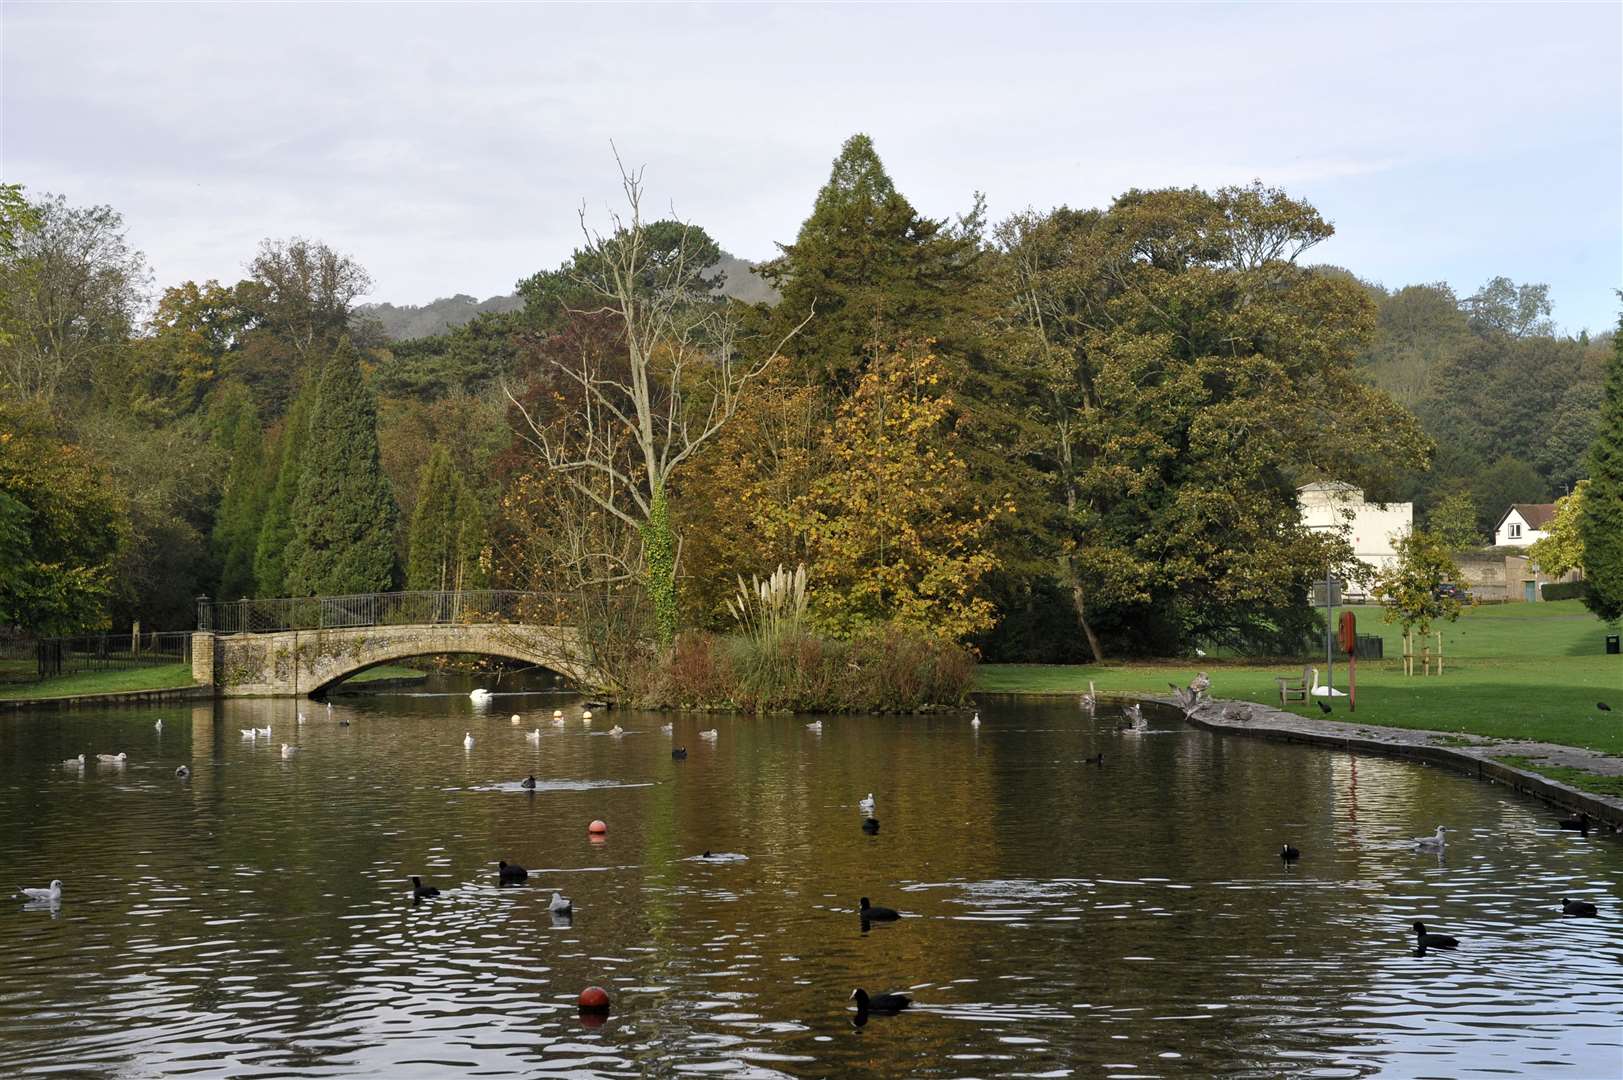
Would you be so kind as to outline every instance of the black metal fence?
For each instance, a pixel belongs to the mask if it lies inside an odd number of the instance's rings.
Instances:
[[[0,639],[0,681],[15,683],[37,682],[47,678],[90,671],[112,671],[146,667],[191,663],[191,631],[71,636],[44,638],[12,637]]]
[[[509,590],[470,590],[466,591],[420,591],[362,594],[343,596],[210,601],[206,596],[198,599],[198,628],[223,633],[253,633],[389,625],[423,625],[495,622],[569,626],[577,609],[575,594],[525,592]]]

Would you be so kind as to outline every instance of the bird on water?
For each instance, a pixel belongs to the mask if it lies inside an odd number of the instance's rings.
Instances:
[[[1299,859],[1301,855],[1299,849],[1287,843],[1282,845],[1280,854],[1282,861],[1288,864]]]
[[[1417,851],[1426,851],[1441,852],[1445,849],[1444,827],[1439,825],[1434,835],[1429,837],[1416,837],[1412,841]]]
[[[504,884],[512,884],[524,882],[528,876],[527,870],[522,866],[515,864],[510,864],[502,860],[498,864],[499,883]]]
[[[1597,908],[1594,903],[1586,901],[1575,901],[1568,898],[1562,898],[1562,914],[1573,916],[1596,916]]]
[[[868,897],[860,897],[859,906],[859,914],[864,920],[881,921],[895,921],[902,917],[900,913],[893,908],[872,905]]]
[[[873,835],[879,833],[880,825],[878,819],[871,817],[866,817],[862,823],[862,831],[868,834]]]
[[[859,1015],[869,1013],[894,1014],[906,1009],[911,1003],[911,998],[906,995],[897,993],[883,993],[870,996],[863,988],[856,988],[849,999],[855,1002]]]
[[[423,884],[419,875],[414,875],[410,878],[413,888],[412,892],[414,900],[418,900],[440,896],[440,890],[433,886]]]
[[[1453,949],[1457,947],[1459,943],[1455,937],[1447,935],[1427,933],[1425,923],[1416,920],[1413,924],[1413,930],[1416,936],[1418,947],[1423,950],[1429,948]]]

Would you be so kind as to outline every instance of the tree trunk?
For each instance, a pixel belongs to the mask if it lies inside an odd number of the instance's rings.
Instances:
[[[1086,616],[1084,590],[1076,575],[1069,556],[1063,556],[1062,559],[1069,582],[1078,622],[1088,643],[1094,662],[1103,662],[1104,656],[1101,645]]]
[[[652,493],[648,520],[640,527],[646,584],[653,607],[657,640],[661,646],[669,646],[674,640],[678,626],[675,547],[664,489],[656,486]]]

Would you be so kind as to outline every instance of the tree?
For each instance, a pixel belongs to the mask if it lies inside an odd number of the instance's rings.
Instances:
[[[106,626],[106,604],[112,593],[111,565],[118,550],[124,524],[123,507],[103,471],[80,446],[63,441],[48,413],[40,406],[0,401],[0,554],[0,625],[14,625],[31,634],[43,636],[70,634]]]
[[[386,591],[393,585],[395,575],[394,530],[398,511],[379,461],[374,400],[363,380],[356,352],[344,338],[326,363],[319,383],[293,511],[294,537],[288,555],[288,585],[294,595],[331,595]]]
[[[190,281],[165,289],[149,322],[147,335],[132,343],[122,380],[106,382],[122,387],[114,404],[128,408],[134,414],[153,423],[167,423],[196,411],[208,391],[230,367],[230,360],[256,316],[241,304],[237,290],[211,280],[201,285]]]
[[[219,440],[230,457],[211,538],[211,550],[220,575],[214,593],[220,599],[255,595],[255,558],[266,505],[271,493],[267,486],[264,449],[264,435],[251,399],[245,389],[236,385],[222,403],[223,421]]]
[[[1427,643],[1427,665],[1429,674],[1429,639],[1433,623],[1439,620],[1456,621],[1461,609],[1461,602],[1456,596],[1444,594],[1438,586],[1458,578],[1459,570],[1445,541],[1438,535],[1422,530],[1413,530],[1394,541],[1398,562],[1381,574],[1378,585],[1386,623],[1401,622],[1406,642],[1410,641],[1412,632],[1416,629]],[[1412,675],[1412,647],[1406,653],[1406,672]]]
[[[1528,549],[1527,555],[1537,569],[1552,577],[1559,577],[1584,565],[1584,553],[1581,529],[1585,492],[1589,485],[1589,480],[1579,480],[1571,494],[1556,501],[1554,517],[1544,529],[1546,535],[1532,544]]]
[[[1526,462],[1504,453],[1477,474],[1472,486],[1479,510],[1479,528],[1485,534],[1490,533],[1512,505],[1518,503],[1542,503],[1547,496],[1548,490],[1542,477]]]
[[[1578,526],[1583,548],[1583,568],[1589,587],[1584,599],[1589,609],[1604,620],[1615,623],[1623,618],[1623,332],[1618,332],[1613,339],[1613,351],[1606,377],[1605,396],[1598,433],[1589,450],[1589,485],[1585,493]],[[1623,331],[1623,318],[1618,329]]]
[[[1456,491],[1443,499],[1428,515],[1428,528],[1453,552],[1476,546],[1481,542],[1482,535],[1479,531],[1478,522],[1479,513],[1475,499],[1469,491]]]
[[[1553,309],[1549,299],[1549,285],[1541,283],[1517,285],[1508,277],[1496,276],[1465,301],[1463,306],[1469,314],[1471,328],[1479,334],[1501,334],[1516,338],[1528,336],[1548,336],[1553,329],[1548,317]]]
[[[295,509],[303,467],[305,451],[309,441],[312,414],[315,410],[318,387],[313,381],[298,396],[282,422],[280,434],[274,441],[275,450],[269,457],[274,466],[275,482],[264,508],[255,548],[254,574],[258,597],[286,596],[290,589],[290,555],[296,531]]]
[[[595,350],[550,355],[551,373],[569,387],[536,413],[509,394],[521,414],[526,437],[549,471],[604,513],[614,515],[639,532],[643,583],[651,599],[658,641],[673,642],[678,625],[677,544],[669,503],[672,481],[688,460],[732,418],[744,388],[803,322],[790,329],[762,361],[741,361],[736,350],[736,323],[712,298],[700,274],[703,253],[692,249],[700,234],[689,233],[672,247],[652,248],[641,214],[642,174],[621,170],[629,217],[614,216],[608,233],[595,232],[581,219],[585,248],[577,258],[580,286],[591,293],[613,325],[617,349],[608,359]]]
[[[406,587],[413,590],[442,590],[455,588],[461,559],[461,515],[468,497],[444,447],[438,445],[423,468],[417,488],[418,493],[410,527]]]
[[[122,348],[142,299],[147,276],[144,258],[126,244],[121,216],[108,206],[70,207],[62,197],[48,197],[33,205],[27,215],[12,213],[7,251],[0,251],[0,385],[17,398],[54,405],[62,395],[78,402],[88,396],[97,366]]]

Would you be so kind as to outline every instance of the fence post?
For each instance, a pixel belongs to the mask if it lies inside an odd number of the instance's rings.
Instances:
[[[199,594],[196,599],[197,607],[197,629],[206,631],[211,629],[210,608],[208,594]]]

